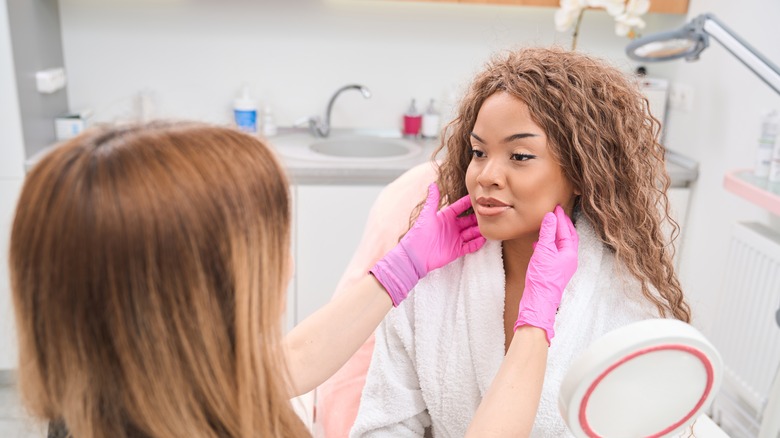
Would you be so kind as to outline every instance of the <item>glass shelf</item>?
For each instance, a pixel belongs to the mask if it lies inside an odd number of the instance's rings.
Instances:
[[[752,169],[738,169],[727,173],[724,179],[724,187],[729,191],[767,210],[776,215],[780,216],[780,182],[774,182],[770,183],[766,178],[758,178],[753,175]]]

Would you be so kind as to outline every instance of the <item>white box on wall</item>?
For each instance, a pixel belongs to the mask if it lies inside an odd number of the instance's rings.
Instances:
[[[640,85],[644,94],[648,99],[650,108],[650,112],[654,117],[660,121],[662,130],[661,133],[661,138],[663,138],[663,134],[667,109],[667,105],[669,86],[669,81],[665,79],[644,77],[641,81]]]
[[[55,118],[55,136],[57,140],[65,140],[76,136],[89,126],[92,113],[90,110],[84,110],[79,112],[66,114]]]

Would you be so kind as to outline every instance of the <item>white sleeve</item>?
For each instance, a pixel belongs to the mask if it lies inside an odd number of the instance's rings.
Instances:
[[[416,370],[413,337],[413,329],[410,323],[413,306],[413,299],[407,299],[402,305],[392,311],[378,328],[375,335],[375,346],[362,395],[356,420],[349,437],[423,437],[426,429],[432,424],[422,393]]]

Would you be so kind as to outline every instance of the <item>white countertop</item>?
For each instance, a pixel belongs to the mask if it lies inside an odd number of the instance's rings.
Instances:
[[[269,138],[269,143],[276,149],[286,168],[293,184],[336,184],[340,185],[361,184],[387,184],[415,165],[431,160],[433,152],[439,144],[439,139],[416,139],[412,141],[421,147],[421,152],[411,157],[393,160],[382,159],[344,160],[333,159],[328,161],[299,159],[289,156],[297,154],[286,154],[285,147],[300,147],[300,140],[309,134],[293,131]],[[686,187],[698,178],[698,163],[687,157],[672,151],[666,151],[667,170],[673,187]],[[348,131],[358,135],[377,135],[392,138],[400,138],[398,131]],[[344,135],[345,130],[334,130],[333,136]],[[312,137],[308,137],[311,142],[316,140]]]

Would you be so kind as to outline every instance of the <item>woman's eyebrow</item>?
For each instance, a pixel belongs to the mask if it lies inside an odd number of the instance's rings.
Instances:
[[[532,137],[536,137],[540,136],[539,134],[529,133],[517,133],[509,136],[504,139],[501,143],[508,143],[520,139]],[[485,143],[483,139],[481,139],[478,135],[471,131],[470,135],[478,141],[482,143]]]
[[[532,137],[538,137],[539,135],[540,134],[528,133],[518,133],[509,136],[504,139],[502,143],[507,143],[511,142],[515,140]]]

